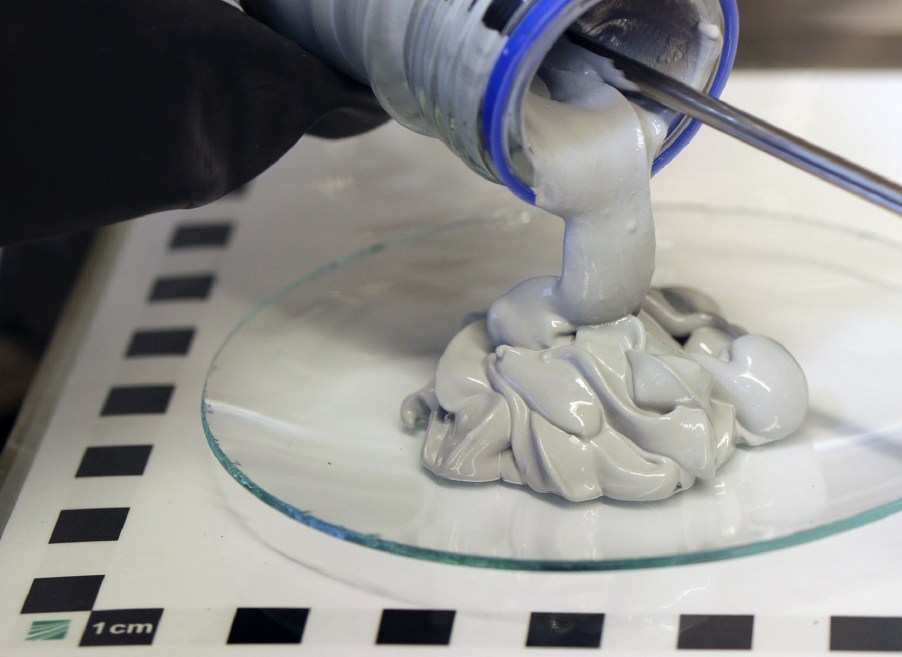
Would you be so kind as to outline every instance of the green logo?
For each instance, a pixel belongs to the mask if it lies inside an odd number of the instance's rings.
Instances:
[[[67,635],[70,624],[70,620],[36,620],[32,622],[25,641],[49,641],[65,639]]]

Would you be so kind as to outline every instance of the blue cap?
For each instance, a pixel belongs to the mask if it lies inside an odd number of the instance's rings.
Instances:
[[[482,117],[484,137],[497,174],[501,181],[518,196],[531,204],[535,204],[535,192],[518,177],[511,166],[505,136],[505,123],[508,101],[513,90],[519,68],[534,43],[564,10],[572,7],[574,0],[538,0],[521,19],[512,30],[491,74],[487,85]],[[717,97],[722,92],[731,71],[737,48],[739,19],[736,0],[719,0],[723,17],[723,50],[708,93]],[[654,160],[651,173],[656,172],[676,156],[694,136],[700,127],[700,123],[694,119],[684,123],[680,132]]]

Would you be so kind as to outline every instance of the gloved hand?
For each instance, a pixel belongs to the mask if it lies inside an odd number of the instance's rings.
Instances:
[[[75,231],[166,209],[194,207],[213,201],[264,171],[308,131],[326,136],[343,136],[371,128],[387,118],[367,88],[336,73],[293,43],[221,0],[0,0],[0,244]]]

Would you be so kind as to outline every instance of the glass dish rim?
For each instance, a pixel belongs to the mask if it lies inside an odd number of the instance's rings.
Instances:
[[[425,239],[487,223],[509,221],[515,212],[502,215],[466,219],[424,227],[366,246],[313,269],[279,289],[257,305],[232,328],[214,354],[205,376],[201,394],[200,417],[206,440],[215,457],[231,477],[249,492],[272,508],[307,527],[345,541],[391,554],[435,563],[506,570],[558,572],[635,570],[712,562],[762,553],[799,545],[852,530],[902,511],[902,497],[841,519],[774,538],[744,544],[687,553],[630,558],[602,559],[522,559],[458,553],[436,549],[419,547],[361,532],[321,519],[309,512],[303,511],[271,494],[249,477],[223,450],[208,421],[207,386],[219,356],[243,327],[280,298],[334,270],[375,254]],[[799,213],[748,207],[695,203],[659,203],[654,205],[655,212],[676,213],[701,212],[708,214],[712,211],[771,219],[786,219],[862,239],[877,240],[902,251],[902,244],[876,231],[834,224],[828,221]],[[534,208],[526,208],[520,214],[525,217],[538,213]]]

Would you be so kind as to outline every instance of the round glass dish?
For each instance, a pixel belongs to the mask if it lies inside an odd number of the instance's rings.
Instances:
[[[679,564],[727,558],[793,545],[859,526],[902,508],[902,409],[897,402],[902,379],[902,244],[804,217],[713,207],[662,207],[655,213],[658,233],[657,285],[693,285],[718,300],[728,320],[781,341],[799,360],[809,379],[812,405],[801,432],[776,444],[741,450],[713,478],[660,503],[621,503],[604,500],[574,504],[512,485],[457,483],[437,479],[418,463],[422,435],[404,431],[398,416],[402,399],[431,379],[436,361],[466,315],[484,311],[489,302],[526,277],[559,271],[561,220],[534,212],[443,225],[372,246],[303,276],[266,301],[232,331],[210,366],[204,390],[202,421],[210,446],[226,470],[255,496],[299,522],[342,539],[392,553],[446,563],[525,570],[607,570]]]

